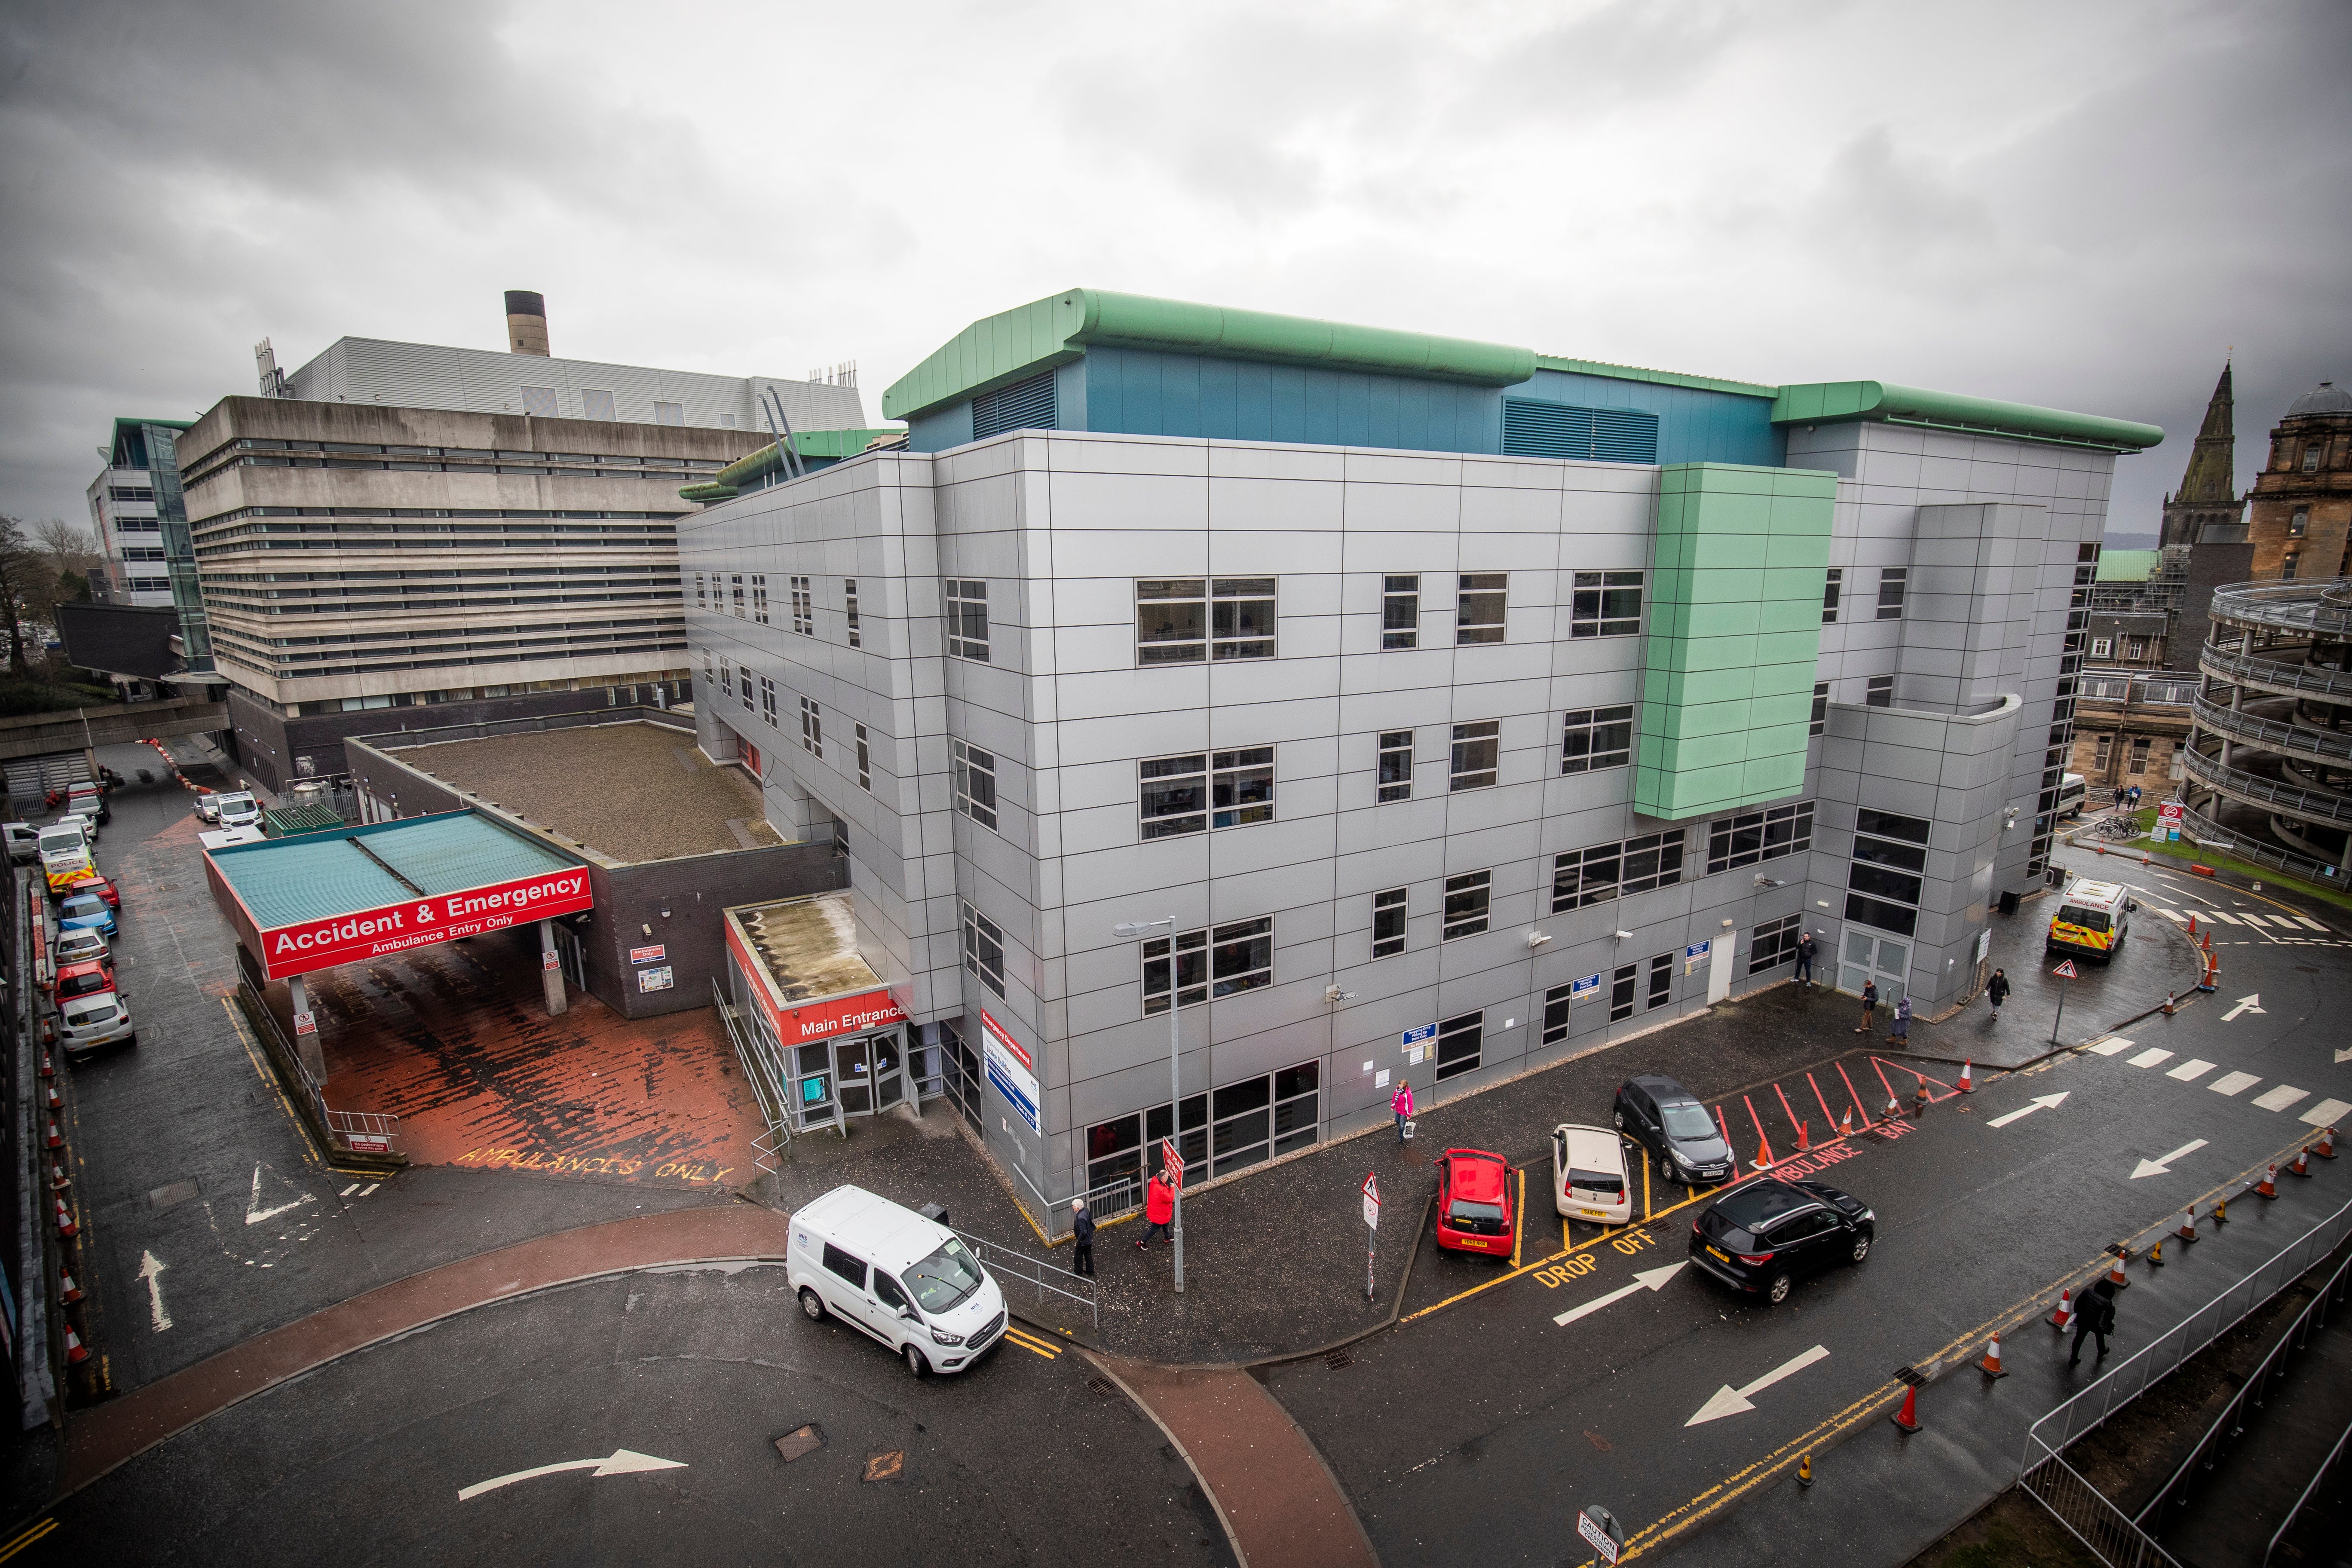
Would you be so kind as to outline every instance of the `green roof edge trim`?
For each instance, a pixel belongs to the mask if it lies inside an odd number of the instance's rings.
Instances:
[[[1538,353],[1537,363],[1539,368],[1582,374],[1683,387],[1769,399],[1776,398],[1781,389],[1772,385],[1578,359]]]
[[[1199,353],[1213,357],[1398,373],[1494,386],[1513,385],[1532,376],[1538,358],[1531,350],[1474,341],[1087,289],[1076,289],[974,322],[885,391],[881,404],[887,418],[911,418],[1079,358],[1089,345]]]
[[[731,499],[740,486],[775,470],[780,461],[777,447],[772,443],[727,465],[710,479],[681,489],[680,497],[690,500],[711,501]],[[795,431],[793,436],[794,449],[803,457],[841,459],[859,455],[877,439],[903,436],[905,431],[895,428]]]
[[[1793,384],[1780,388],[1770,416],[1776,425],[1833,423],[1862,420],[1901,423],[2123,451],[2136,451],[2158,445],[2166,437],[2162,427],[2131,421],[1902,386],[1874,381]]]

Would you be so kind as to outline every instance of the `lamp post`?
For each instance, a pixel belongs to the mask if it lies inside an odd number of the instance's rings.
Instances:
[[[1113,934],[1123,939],[1143,939],[1164,929],[1169,935],[1169,1011],[1171,1022],[1171,1147],[1181,1147],[1181,1099],[1178,965],[1174,943],[1175,917],[1164,917],[1156,921],[1120,922],[1112,927]],[[1182,1186],[1181,1179],[1175,1185],[1172,1216],[1173,1277],[1175,1292],[1183,1293],[1183,1234],[1181,1215]]]

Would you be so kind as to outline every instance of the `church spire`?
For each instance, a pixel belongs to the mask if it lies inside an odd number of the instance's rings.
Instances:
[[[2197,543],[2205,522],[2233,521],[2241,511],[2240,500],[2235,492],[2233,365],[2226,358],[2192,448],[2179,489],[2166,500],[2162,543]]]

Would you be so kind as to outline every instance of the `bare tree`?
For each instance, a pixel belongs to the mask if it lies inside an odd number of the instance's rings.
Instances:
[[[9,670],[19,679],[30,678],[26,650],[26,624],[33,615],[48,613],[55,600],[57,575],[46,555],[26,540],[21,519],[0,515],[0,615],[5,617]]]
[[[48,556],[57,575],[62,576],[68,572],[83,575],[102,560],[96,533],[89,526],[54,517],[36,522],[29,531],[30,543]]]

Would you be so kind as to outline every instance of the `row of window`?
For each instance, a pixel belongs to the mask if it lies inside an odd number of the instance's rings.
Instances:
[[[1891,567],[1879,570],[1874,604],[1870,606],[1874,612],[1871,618],[1877,620],[1900,619],[1907,593],[1908,567]],[[1848,606],[1843,603],[1844,570],[1839,567],[1828,569],[1821,619],[1824,625],[1837,623],[1843,613],[1858,619],[1858,606]]]
[[[1188,1173],[1219,1176],[1314,1143],[1319,1122],[1319,1061],[1311,1060],[1268,1074],[1257,1075],[1169,1104],[1149,1108],[1089,1126],[1087,1136],[1087,1185],[1091,1206],[1097,1212],[1115,1213],[1136,1205],[1146,1176],[1162,1172],[1161,1141],[1172,1140]]]
[[[2143,735],[2130,738],[2126,772],[2131,776],[2142,776],[2149,771],[2153,742],[2151,737]],[[2113,733],[2103,733],[2095,737],[2093,772],[2103,774],[2109,773],[2114,758],[2114,744],[2117,737]],[[2165,743],[2164,763],[2158,771],[2168,770],[2170,755],[2179,749],[2179,742],[2168,740]]]
[[[748,711],[755,711],[772,729],[780,728],[778,685],[773,679],[704,650],[705,682],[722,699],[732,697]],[[824,712],[820,704],[805,695],[798,696],[801,744],[817,761],[824,760]],[[871,791],[871,744],[866,724],[852,722],[852,758],[856,780],[860,788]],[[992,772],[988,797],[991,804],[990,826],[993,826]]]

